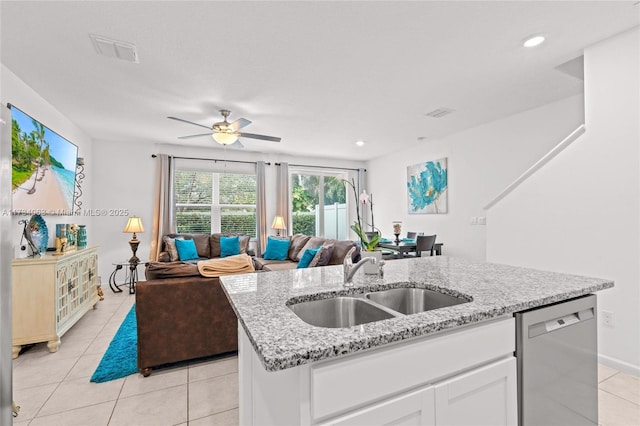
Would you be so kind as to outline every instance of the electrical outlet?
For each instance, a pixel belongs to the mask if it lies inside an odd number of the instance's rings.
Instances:
[[[478,217],[477,219],[477,223],[480,225],[486,225],[486,217],[482,216],[483,217]]]
[[[612,312],[608,311],[601,311],[601,320],[603,325],[610,328],[614,328],[614,317]]]

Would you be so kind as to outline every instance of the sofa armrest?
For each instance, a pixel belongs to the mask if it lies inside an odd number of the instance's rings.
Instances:
[[[237,318],[222,288],[218,278],[191,277],[187,278],[171,278],[137,282],[136,289],[136,308],[138,343],[138,368],[142,370],[164,364],[213,355],[237,350]]]
[[[165,251],[162,251],[158,256],[157,262],[170,262],[171,260],[169,253]]]

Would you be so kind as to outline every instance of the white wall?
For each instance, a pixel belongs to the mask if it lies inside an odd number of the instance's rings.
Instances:
[[[367,164],[368,188],[373,195],[376,224],[385,236],[393,238],[391,221],[399,220],[403,222],[403,235],[407,231],[414,231],[437,235],[437,241],[444,243],[443,252],[447,255],[464,257],[477,260],[485,260],[485,226],[470,225],[471,217],[485,216],[483,207],[510,183],[583,122],[583,96],[574,96],[545,106],[527,111],[457,133],[442,139],[416,142],[413,148],[397,152],[371,161]],[[406,180],[407,176],[407,166],[438,159],[448,157],[448,214],[408,215]]]
[[[94,144],[94,157],[104,159],[93,169],[95,200],[95,208],[111,210],[125,209],[131,214],[140,216],[145,227],[145,232],[137,236],[141,242],[137,254],[140,259],[147,259],[149,255],[157,158],[153,159],[150,155],[162,153],[185,157],[208,158],[247,161],[263,161],[272,163],[265,170],[267,201],[267,220],[269,225],[276,213],[276,181],[277,169],[276,162],[287,162],[291,164],[297,164],[352,168],[365,167],[363,162],[329,159],[296,157],[281,155],[265,154],[232,149],[225,150],[215,147],[209,149],[163,144],[154,144],[147,141],[132,141],[128,143],[117,143],[97,140]],[[112,263],[126,260],[132,255],[128,243],[131,235],[121,233],[127,221],[127,217],[108,215],[95,219],[96,225],[92,231],[92,235],[100,246],[100,273],[105,284],[113,268]]]
[[[91,206],[93,197],[92,185],[93,183],[92,170],[94,166],[92,152],[92,139],[69,120],[49,102],[34,91],[4,65],[0,64],[1,68],[0,83],[0,100],[4,105],[10,103],[78,146],[78,156],[85,158],[85,178],[82,184],[83,194],[80,200],[85,208]],[[96,244],[95,240],[91,237],[93,225],[92,217],[82,215],[76,216],[43,215],[49,231],[49,247],[55,247],[55,223],[69,223],[86,224],[88,231],[88,245]],[[12,241],[15,247],[14,252],[21,257],[26,254],[18,249],[19,244],[22,233],[22,225],[18,225],[18,220],[31,217],[29,215],[16,215],[11,219],[15,226],[14,237]]]
[[[639,374],[640,370],[640,273],[639,269],[640,249],[640,128],[640,65],[640,31],[636,29],[599,43],[585,50],[585,89],[586,133],[489,211],[487,256],[490,261],[584,275],[597,276],[615,280],[615,288],[598,293],[599,312],[608,311],[613,312],[614,328],[599,326],[599,349],[602,362]]]

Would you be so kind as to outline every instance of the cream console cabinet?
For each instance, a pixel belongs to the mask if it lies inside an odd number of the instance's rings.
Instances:
[[[515,426],[517,422],[516,360],[513,356],[515,345],[515,325],[512,316],[493,320],[346,356],[274,372],[265,371],[242,327],[239,327],[240,424],[245,425],[368,425],[478,425]]]
[[[98,246],[89,247],[59,256],[47,255],[37,258],[14,259],[12,266],[13,284],[12,290],[13,330],[13,359],[17,358],[23,345],[33,343],[46,342],[50,352],[56,352],[60,344],[60,339],[90,308],[95,308],[99,299],[97,289],[98,283]]]

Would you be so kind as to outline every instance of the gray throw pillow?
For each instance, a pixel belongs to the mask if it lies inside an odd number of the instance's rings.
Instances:
[[[175,242],[175,238],[167,237],[169,236],[165,236],[164,235],[163,240],[165,244],[165,249],[168,253],[171,261],[177,261],[179,260],[179,256],[177,250]],[[178,238],[181,239],[183,238]]]
[[[334,243],[326,244],[321,247],[321,248],[316,254],[310,263],[308,267],[313,267],[326,266],[328,265],[333,253],[334,249]]]

